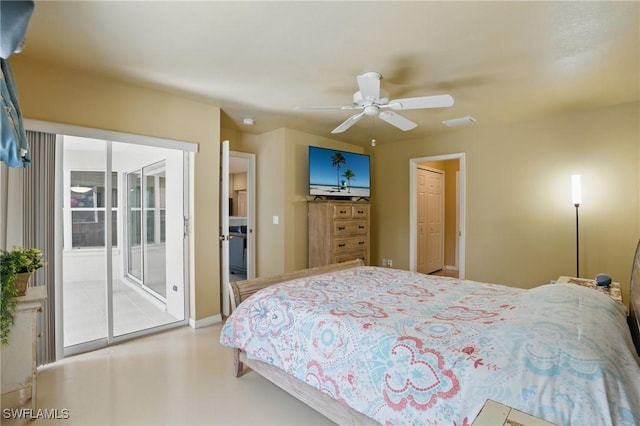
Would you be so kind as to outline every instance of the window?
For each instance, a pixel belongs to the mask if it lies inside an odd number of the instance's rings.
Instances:
[[[145,204],[146,210],[146,241],[148,244],[159,243],[165,243],[166,201],[165,164],[164,160],[159,171],[157,166],[149,172],[145,167],[142,173],[154,173],[145,176],[146,180],[146,193],[147,195]]]
[[[72,229],[72,248],[76,249],[105,247],[105,216],[106,212],[105,203],[105,171],[70,171],[70,205]],[[117,172],[112,172],[112,204],[111,209],[112,231],[112,245],[117,247],[117,206],[118,200],[117,193],[118,187]]]

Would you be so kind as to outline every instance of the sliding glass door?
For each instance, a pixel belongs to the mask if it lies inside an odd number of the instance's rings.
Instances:
[[[166,301],[167,291],[166,282],[166,161],[161,161],[126,174],[127,190],[128,196],[126,229],[127,241],[127,271],[129,278],[138,283],[141,287],[161,300]]]
[[[180,150],[64,136],[64,207],[63,298],[64,354],[68,355],[100,347],[119,340],[186,323],[186,291],[184,218],[187,214],[186,180],[189,155]]]

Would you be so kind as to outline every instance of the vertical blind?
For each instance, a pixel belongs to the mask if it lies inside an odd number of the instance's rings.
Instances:
[[[38,342],[37,361],[39,365],[45,364],[55,361],[56,357],[55,350],[55,264],[54,260],[55,248],[55,149],[56,135],[42,132],[26,131],[31,151],[32,163],[30,167],[24,169],[23,208],[23,246],[28,247],[35,247],[41,249],[46,263],[44,267],[36,271],[29,285],[46,285],[48,298],[43,304],[43,311],[39,318],[38,330],[41,336]]]

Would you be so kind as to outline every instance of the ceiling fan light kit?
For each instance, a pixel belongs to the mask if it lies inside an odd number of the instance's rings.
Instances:
[[[325,109],[362,110],[348,118],[330,133],[342,133],[354,125],[365,116],[376,117],[404,131],[414,129],[417,124],[401,115],[386,109],[402,110],[451,107],[454,103],[453,97],[447,94],[389,100],[380,88],[381,74],[374,72],[368,72],[357,76],[357,81],[359,90],[353,94],[353,104],[349,106],[323,107],[298,107],[295,109]]]
[[[474,123],[477,121],[474,117],[470,116],[464,116],[466,117],[461,117],[448,120],[442,121],[442,123],[450,127],[453,127],[468,124]]]

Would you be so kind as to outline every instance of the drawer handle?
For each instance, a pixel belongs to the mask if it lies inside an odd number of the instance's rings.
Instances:
[[[338,230],[343,230],[346,228],[344,226],[340,226],[339,225]]]
[[[359,229],[365,229],[365,226],[361,225],[360,224]]]
[[[363,241],[361,241],[357,244],[362,245],[366,243]]]
[[[345,210],[341,210],[340,212],[341,214],[345,214],[348,212]]]
[[[347,245],[343,243],[341,244],[339,244],[338,247],[344,247]]]
[[[362,210],[358,210],[357,213],[362,214],[365,212]]]

